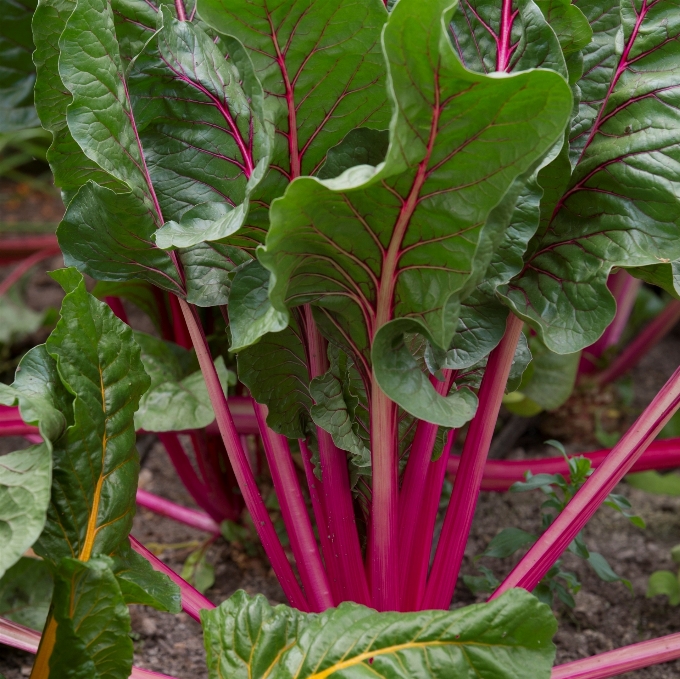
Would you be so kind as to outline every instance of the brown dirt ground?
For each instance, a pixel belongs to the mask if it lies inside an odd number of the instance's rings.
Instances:
[[[680,607],[672,608],[663,597],[645,599],[646,582],[651,571],[673,568],[669,550],[680,542],[680,498],[649,495],[622,484],[618,490],[627,495],[648,526],[642,531],[608,508],[600,510],[584,531],[591,550],[601,552],[619,574],[633,582],[633,595],[621,584],[604,584],[582,562],[567,553],[564,566],[577,573],[583,584],[575,609],[555,608],[560,627],[555,639],[560,663],[674,632],[680,630]],[[184,614],[173,616],[142,607],[133,607],[131,613],[135,642],[135,664],[182,679],[207,679],[199,625]],[[481,493],[462,572],[474,574],[473,556],[481,552],[500,529],[512,526],[537,531],[541,493],[535,492],[522,494]],[[238,589],[264,593],[272,603],[284,602],[284,596],[272,572],[263,559],[251,557],[220,539],[209,550],[209,561],[215,565],[216,582],[206,595],[217,604]],[[634,370],[635,399],[633,409],[641,410],[680,362],[680,335],[677,331],[663,342]],[[195,506],[172,469],[160,445],[152,446],[139,480],[149,490],[186,506]],[[201,539],[201,533],[141,509],[135,520],[133,534],[145,544],[152,542],[168,545]],[[36,309],[58,305],[60,296],[52,280],[39,272],[32,277],[27,292],[27,304]],[[30,675],[31,655],[0,646],[0,671],[8,679],[18,679]],[[513,448],[508,457],[517,459],[551,453],[540,443],[548,436],[535,428],[527,432]],[[680,661],[622,675],[630,679],[673,679],[680,675]],[[160,557],[178,572],[189,550],[166,548]],[[455,592],[455,608],[478,600],[461,583]],[[0,439],[0,455],[24,444],[18,439]],[[509,559],[505,562],[487,563],[500,577],[514,565]],[[571,453],[601,447],[591,441],[590,445],[568,446]],[[10,270],[0,268],[0,279]],[[40,341],[45,338],[37,336],[31,340]],[[51,268],[60,265],[56,259]]]

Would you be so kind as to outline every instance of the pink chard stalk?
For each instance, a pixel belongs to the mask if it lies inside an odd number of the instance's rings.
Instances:
[[[25,75],[43,125],[55,135],[49,161],[68,208],[56,234],[67,268],[53,273],[66,292],[59,322],[47,341],[24,355],[12,386],[0,385],[0,435],[23,436],[35,446],[4,457],[0,474],[0,519],[13,529],[0,554],[0,575],[27,567],[21,557],[31,546],[53,573],[54,593],[42,634],[0,618],[0,642],[36,654],[31,679],[67,678],[83,671],[114,678],[166,676],[132,667],[129,602],[187,614],[202,624],[210,677],[295,675],[307,679],[364,673],[436,679],[457,673],[494,679],[599,679],[680,657],[677,634],[553,668],[555,616],[531,593],[629,471],[680,465],[680,443],[653,440],[680,406],[680,368],[614,448],[587,454],[596,469],[485,604],[450,611],[481,490],[503,491],[530,472],[568,474],[566,459],[487,460],[503,399],[530,366],[529,344],[545,356],[582,354],[581,375],[599,385],[619,378],[679,320],[678,301],[671,301],[604,371],[597,369],[619,344],[644,279],[676,296],[680,203],[675,166],[657,161],[677,146],[678,119],[671,92],[680,87],[678,3],[658,0],[579,0],[578,4],[495,0],[427,0],[310,2],[249,0],[173,2],[78,0],[67,14],[57,0],[42,0],[35,12],[7,11],[34,34],[36,75],[28,49]],[[243,521],[245,509],[289,605],[273,607],[262,597],[238,592],[217,606],[129,535],[137,505],[217,538],[224,521]],[[156,435],[198,509],[184,508],[137,486],[136,433]],[[0,252],[0,263],[17,263],[0,294],[54,252],[54,239],[29,238]],[[162,338],[131,330],[130,302],[146,312]],[[439,517],[446,475],[454,481],[451,498]],[[12,494],[18,486],[35,502],[20,508]],[[275,497],[286,541],[269,511]],[[81,273],[98,280],[91,295]]]

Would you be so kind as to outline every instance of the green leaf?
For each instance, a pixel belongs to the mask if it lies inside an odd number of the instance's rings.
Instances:
[[[527,676],[537,679],[548,679],[555,651],[550,639],[557,626],[549,608],[524,590],[511,590],[490,603],[470,606],[454,611],[425,611],[417,613],[379,613],[354,603],[345,603],[320,615],[301,614],[285,606],[270,607],[262,596],[251,599],[241,591],[215,610],[202,612],[211,679],[224,676],[242,679],[253,676],[269,676],[273,679],[322,679],[338,673],[349,676],[375,676],[393,679],[417,676],[431,678],[474,675],[498,679]]]
[[[499,0],[461,0],[451,19],[450,28],[455,48],[463,64],[468,68],[480,73],[505,72],[516,72],[539,67],[556,71],[566,78],[567,72],[563,54],[557,37],[534,0],[520,0],[514,2],[509,27],[504,24],[503,11],[504,3]],[[509,44],[503,45],[502,35],[508,33]]]
[[[543,13],[548,23],[557,36],[563,53],[567,56],[585,48],[590,44],[593,36],[593,31],[587,19],[581,10],[569,0],[537,0],[537,4]]]
[[[0,459],[0,540],[3,546],[0,556],[0,576],[21,557],[40,535],[45,524],[46,514],[50,499],[52,463],[49,445],[40,444],[26,449],[4,455]]]
[[[11,387],[0,384],[0,403],[7,405],[19,405],[21,415],[25,422],[38,426],[45,442],[25,449],[2,456],[0,467],[0,534],[3,546],[0,556],[0,576],[19,559],[24,552],[37,540],[43,529],[50,500],[52,479],[52,442],[59,438],[67,426],[67,417],[71,408],[71,400],[61,383],[54,360],[48,355],[43,344],[30,350],[22,359],[17,369],[16,379]]]
[[[32,0],[22,3],[15,0],[1,0],[0,5],[0,12],[3,19],[0,25],[0,63],[3,67],[0,71],[0,132],[5,133],[39,125],[33,102],[33,87],[35,80],[35,72],[31,58],[33,43],[31,31],[31,21],[36,2]]]
[[[350,468],[353,476],[361,475],[370,476],[371,468],[368,401],[365,388],[360,375],[351,359],[341,349],[329,344],[328,351],[330,367],[327,372],[311,381],[310,386],[310,394],[315,403],[309,411],[315,424],[330,433],[336,446],[351,453]]]
[[[662,474],[653,470],[626,475],[626,482],[633,487],[655,495],[659,495],[680,496],[680,475],[673,472]]]
[[[389,124],[389,115],[385,93],[385,67],[380,51],[380,36],[387,14],[381,2],[374,0],[358,4],[350,0],[313,2],[309,0],[292,0],[272,8],[264,0],[248,1],[203,0],[200,9],[201,17],[222,34],[234,36],[245,46],[264,91],[267,114],[276,131],[271,170],[255,197],[266,204],[254,211],[252,224],[266,229],[267,218],[264,211],[272,199],[282,194],[288,181],[302,174],[315,174],[324,163],[328,149],[340,143],[352,129],[362,126],[385,130]]]
[[[44,314],[34,311],[23,302],[12,295],[7,294],[0,297],[0,345],[5,344],[10,344],[23,340],[42,326]]]
[[[632,591],[632,586],[630,582],[616,574],[606,560],[601,554],[595,552],[591,552],[588,558],[588,562],[600,579],[606,582],[621,582]]]
[[[416,418],[451,428],[460,428],[474,416],[478,402],[476,397],[469,389],[452,390],[446,397],[439,395],[430,381],[429,376],[424,373],[412,354],[404,337],[405,333],[423,331],[421,324],[405,319],[387,324],[376,333],[373,343],[373,355],[379,358],[374,366],[374,375],[381,389],[395,402]]]
[[[68,130],[66,120],[66,109],[72,98],[62,81],[58,70],[59,48],[58,42],[68,19],[76,5],[75,0],[39,0],[33,19],[33,35],[36,49],[33,56],[37,73],[35,84],[36,109],[42,125],[53,133],[53,142],[47,157],[54,175],[55,185],[68,193],[67,204],[74,192],[87,181],[91,180],[118,192],[127,190],[125,186],[109,175],[85,155]]]
[[[111,560],[105,557],[97,557],[85,562],[70,558],[62,559],[56,571],[53,604],[54,625],[49,623],[41,641],[38,657],[48,652],[48,644],[53,644],[49,657],[50,675],[66,679],[85,677],[93,677],[105,679],[128,679],[132,670],[133,645],[130,636],[131,629],[128,609],[111,567]]]
[[[142,395],[150,383],[142,365],[139,348],[133,339],[132,330],[115,316],[109,307],[88,294],[81,275],[71,268],[55,275],[67,291],[62,304],[61,319],[46,342],[47,351],[56,362],[61,380],[74,396],[71,425],[54,445],[52,495],[46,526],[35,548],[38,553],[54,562],[73,556],[85,560],[98,554],[111,554],[127,538],[134,514],[139,462],[135,444],[134,414]]]
[[[148,560],[136,552],[127,544],[123,544],[114,555],[112,569],[117,581],[126,604],[137,604],[150,606],[158,610],[173,613],[179,613],[182,609],[180,588],[167,575],[154,569]]]
[[[528,341],[533,359],[530,365],[517,389],[525,398],[530,400],[542,409],[551,410],[558,408],[568,399],[572,392],[575,384],[580,358],[580,352],[569,354],[558,354],[551,351],[542,343],[538,337],[533,337]],[[508,408],[513,411],[513,402],[508,402]]]
[[[283,605],[271,607],[264,596],[260,595],[251,598],[240,589],[215,609],[201,611],[201,620],[204,630],[204,641],[210,678],[225,677],[232,679],[248,679],[265,676],[286,649],[294,642],[309,616]]]
[[[485,550],[480,556],[496,558],[506,558],[512,555],[519,549],[525,546],[532,544],[537,540],[536,536],[518,528],[511,527],[503,530],[493,538]]]
[[[32,558],[23,557],[6,571],[0,580],[0,615],[17,623],[39,631],[43,629],[47,617],[53,590],[53,580],[48,566],[46,562]]]
[[[680,299],[680,261],[670,262],[641,267],[626,268],[628,272],[635,277],[640,279],[648,283],[659,287],[670,294],[676,299]]]
[[[370,377],[370,346],[375,333],[391,319],[409,316],[440,348],[448,348],[455,328],[460,300],[488,265],[493,249],[488,245],[498,237],[483,226],[493,207],[501,200],[514,180],[547,152],[561,134],[571,105],[571,96],[562,77],[548,71],[536,71],[504,78],[475,75],[463,68],[451,49],[442,21],[450,12],[444,2],[418,3],[402,0],[391,13],[382,39],[390,69],[395,110],[387,159],[377,168],[359,165],[333,180],[297,179],[272,207],[267,246],[259,254],[259,259],[273,274],[269,297],[275,307],[283,312],[287,306],[313,302],[327,317],[334,339],[347,345],[366,379]],[[437,68],[434,72],[427,55],[436,55]],[[389,341],[399,333],[389,333]]]
[[[376,130],[364,127],[351,130],[340,143],[329,149],[324,163],[316,175],[320,179],[330,179],[338,176],[350,168],[357,165],[370,165],[375,166],[384,161],[389,145],[389,130]]]
[[[284,329],[287,324],[287,314],[277,311],[270,303],[268,293],[270,272],[257,261],[253,261],[240,268],[235,274],[232,282],[229,309],[229,326],[231,333],[231,341],[230,352],[236,352],[256,342],[263,336],[269,332],[275,333]]]
[[[290,438],[305,438],[309,420],[309,412],[313,402],[309,393],[309,376],[300,326],[293,315],[289,324],[283,331],[265,335],[258,343],[244,349],[237,354],[238,374],[240,380],[249,390],[255,400],[266,405],[269,409],[267,424],[273,430]]]
[[[74,196],[57,230],[57,235],[66,266],[73,266],[96,279],[117,282],[142,279],[176,294],[183,294],[183,286],[175,266],[169,254],[155,247],[152,241],[156,226],[153,213],[145,203],[132,194],[120,194],[89,181]]]
[[[680,258],[680,243],[678,239],[680,186],[669,162],[678,143],[679,117],[673,93],[679,82],[674,66],[680,23],[676,2],[640,4],[589,1],[578,5],[594,26],[594,41],[584,52],[585,77],[580,81],[584,101],[572,128],[571,149],[574,171],[565,192],[555,207],[549,229],[532,241],[523,271],[508,285],[505,301],[540,334],[548,348],[559,353],[571,353],[593,343],[614,317],[615,301],[606,287],[606,278],[614,266],[637,267]]]
[[[203,376],[197,365],[194,353],[183,349],[173,343],[167,342],[141,332],[134,332],[134,338],[141,351],[141,360],[145,370],[151,380],[150,388],[143,395],[134,419],[136,429],[143,429],[151,432],[178,431],[203,428],[212,422],[215,417]],[[221,355],[215,362],[219,378],[224,389],[235,383],[235,375],[227,370]]]
[[[646,597],[651,598],[658,595],[664,595],[668,597],[670,605],[677,606],[680,602],[680,585],[677,574],[669,571],[655,571],[649,578]]]
[[[188,247],[204,240],[220,240],[240,228],[248,209],[248,196],[264,176],[270,151],[270,135],[265,128],[262,115],[255,102],[249,100],[240,83],[241,76],[231,59],[225,59],[224,49],[196,23],[174,19],[174,9],[166,5],[158,13],[158,32],[132,64],[127,75],[131,104],[150,179],[166,225],[156,234],[159,247]],[[228,208],[227,213],[214,222],[206,234],[190,227],[184,234],[179,222],[186,211],[201,204],[214,202]],[[170,242],[164,235],[179,229]]]
[[[207,561],[206,556],[206,550],[202,547],[189,555],[184,564],[181,573],[181,577],[194,586],[199,592],[204,593],[215,584],[215,573],[214,566]]]

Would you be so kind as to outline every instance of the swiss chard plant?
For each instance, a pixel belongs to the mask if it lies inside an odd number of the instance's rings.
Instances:
[[[0,568],[11,572],[31,545],[51,573],[52,597],[40,638],[15,621],[2,622],[0,639],[37,653],[32,678],[150,676],[133,666],[128,604],[139,603],[201,617],[211,677],[452,677],[606,677],[680,656],[676,637],[553,668],[555,618],[533,595],[586,524],[680,406],[680,370],[673,376],[591,476],[571,463],[549,524],[485,604],[450,610],[502,400],[521,384],[531,357],[570,356],[598,341],[615,319],[617,304],[606,282],[615,269],[672,283],[679,254],[678,120],[680,3],[672,0],[507,0],[335,0],[200,0],[199,5],[136,0],[40,0],[33,18],[36,111],[52,138],[48,159],[67,209],[56,234],[67,268],[53,274],[67,292],[55,332],[23,358],[13,385],[0,390],[1,403],[18,410],[36,445],[1,458],[0,517],[7,528]],[[274,607],[240,592],[216,607],[129,536],[137,495],[136,429],[158,433],[189,491],[208,514],[191,518],[204,527],[239,518],[242,501],[290,605]],[[285,547],[259,486],[244,432],[257,432],[289,542]],[[146,309],[165,339],[134,333],[126,323],[121,296]],[[435,523],[447,469],[456,476],[436,546]],[[196,464],[187,455],[177,431],[189,431]],[[218,344],[235,357],[236,374],[227,372]],[[450,455],[455,438],[466,425],[461,456]],[[83,273],[98,281],[94,294],[87,293]],[[146,497],[159,512],[182,513]]]

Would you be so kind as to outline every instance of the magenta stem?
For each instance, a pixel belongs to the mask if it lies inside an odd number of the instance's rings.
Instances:
[[[36,654],[40,641],[41,637],[40,633],[36,631],[4,618],[0,617],[0,643],[29,653]],[[175,679],[167,675],[136,667],[133,667],[130,679],[151,679],[155,677],[162,679]]]
[[[313,612],[322,612],[334,605],[328,578],[325,572],[290,451],[287,439],[271,430],[266,424],[267,406],[255,403],[254,408],[257,416],[266,457],[270,468],[273,483],[298,569],[307,598]]]
[[[505,334],[499,345],[490,354],[478,394],[479,406],[469,428],[462,451],[460,466],[447,511],[423,601],[423,608],[448,609],[454,592],[480,491],[481,483],[490,445],[512,363],[523,324],[514,314],[509,314]]]
[[[27,273],[34,266],[40,262],[56,254],[52,248],[47,248],[34,253],[26,258],[17,265],[11,272],[0,284],[0,297],[7,293],[7,291]]]
[[[680,320],[680,301],[672,299],[656,318],[649,323],[626,347],[612,362],[609,367],[594,376],[596,383],[603,385],[614,381],[633,368],[661,339],[667,335]]]
[[[431,460],[439,426],[420,419],[417,425],[399,495],[399,556],[401,567],[400,594],[402,598],[402,608],[410,598],[409,610],[416,610],[411,607],[417,605],[418,576],[421,572],[421,555],[412,548],[417,534],[423,532],[421,513],[427,513],[426,505],[432,499],[425,491],[430,467],[434,464]],[[455,371],[445,370],[443,382],[431,376],[431,382],[440,396],[447,396],[455,377]],[[429,566],[429,551],[426,562]]]
[[[323,556],[329,580],[334,606],[342,602],[342,593],[340,585],[340,576],[338,572],[338,564],[335,558],[332,546],[326,511],[323,502],[323,491],[321,481],[316,477],[311,460],[311,453],[304,439],[299,439],[299,444],[311,501],[320,541]]]
[[[135,551],[146,559],[152,565],[154,569],[165,574],[180,588],[182,605],[183,610],[195,620],[200,623],[200,611],[204,609],[211,609],[216,608],[214,604],[157,557],[132,536],[129,536],[131,546]]]
[[[616,485],[631,469],[680,405],[680,367],[672,376],[653,400],[598,468],[576,494],[566,507],[521,560],[492,596],[493,599],[514,586],[532,591],[613,490]]]
[[[137,489],[136,501],[137,505],[153,512],[189,526],[212,534],[219,534],[220,528],[218,524],[205,512],[198,510],[184,507],[142,489]]]
[[[239,487],[263,546],[286,596],[292,606],[304,611],[309,611],[309,607],[279,539],[261,496],[233,420],[212,359],[206,339],[195,309],[182,300],[178,300],[189,331],[206,384],[221,435]]]
[[[663,637],[638,643],[590,657],[574,661],[554,667],[550,679],[606,679],[649,666],[671,661],[680,658],[680,632]]]
[[[608,277],[607,285],[616,302],[616,311],[614,319],[606,329],[601,337],[592,345],[584,350],[579,369],[580,375],[595,372],[597,360],[612,346],[618,344],[632,312],[642,281],[633,277],[626,271],[622,269]]]
[[[190,334],[183,316],[183,308],[180,306],[179,299],[176,295],[170,294],[169,296],[174,342],[185,349],[192,349],[192,344]]]
[[[526,471],[530,471],[534,475],[541,473],[569,475],[568,465],[564,457],[553,457],[523,460],[492,460],[486,462],[482,483],[482,491],[507,491],[514,483],[525,480]],[[630,473],[652,470],[672,469],[680,466],[680,438],[654,441],[630,469]],[[593,468],[598,468],[610,453],[610,449],[576,454],[590,459]],[[452,455],[447,460],[447,473],[455,477],[460,463],[460,456]]]
[[[413,571],[413,579],[406,593],[404,600],[403,610],[412,611],[421,610],[427,583],[427,578],[435,527],[447,465],[447,461],[456,436],[456,431],[451,429],[441,457],[429,466],[423,498],[419,511],[419,519],[420,529],[416,534],[413,544],[413,554],[412,558],[416,567]]]
[[[328,567],[328,572],[338,574],[341,601],[349,600],[368,606],[371,602],[357,530],[346,453],[336,447],[330,434],[317,426],[317,437],[322,475],[321,485],[332,550],[332,557],[336,562],[336,567]],[[305,306],[304,317],[308,366],[310,379],[323,375],[328,367],[325,341],[319,332],[314,321],[310,306]]]

